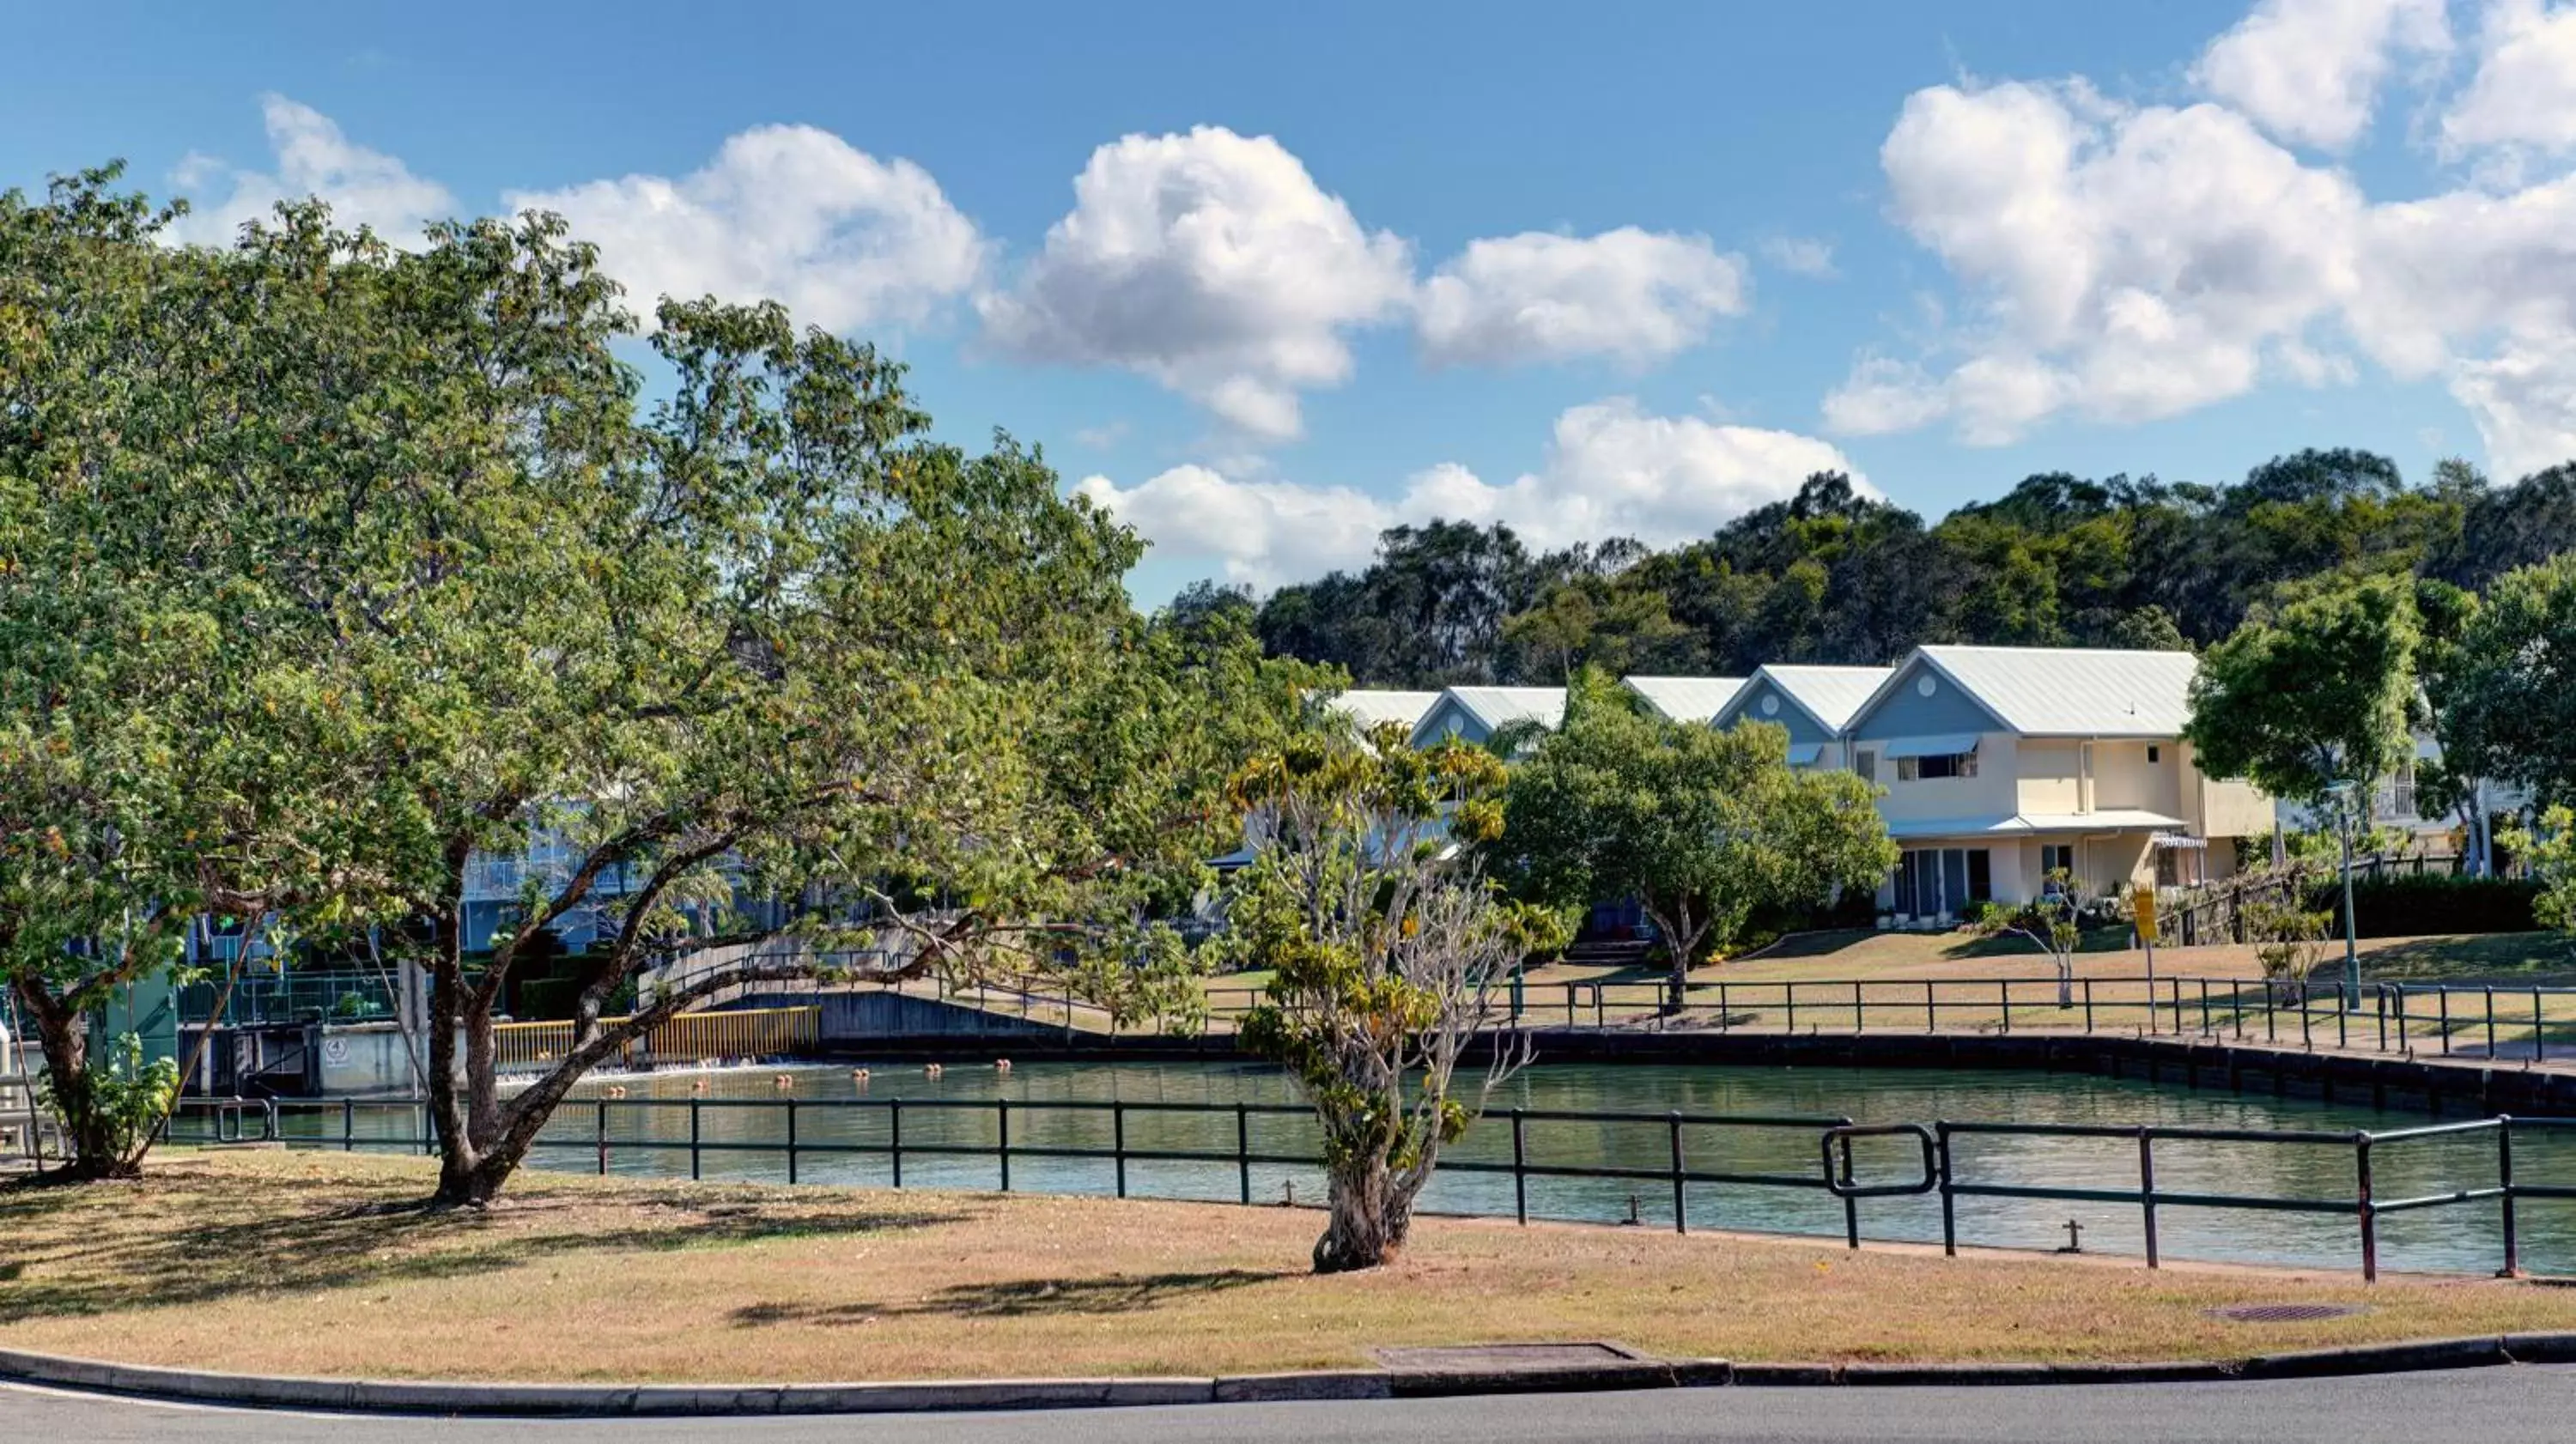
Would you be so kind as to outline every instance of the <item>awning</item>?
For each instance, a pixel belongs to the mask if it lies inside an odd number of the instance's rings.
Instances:
[[[2152,848],[2172,850],[2205,850],[2208,845],[2207,839],[2184,834],[2168,832],[2158,832],[2151,835],[2149,841]]]
[[[1902,840],[1939,838],[1961,840],[2069,833],[2094,834],[2150,830],[2168,836],[2163,830],[2182,827],[2180,819],[2140,809],[2117,809],[2078,814],[2007,814],[1914,820],[1890,819],[1886,827],[1890,836]]]
[[[1818,762],[1822,755],[1824,743],[1809,743],[1807,744],[1792,744],[1787,749],[1787,762],[1792,766],[1811,766]]]
[[[2022,814],[2021,819],[2032,832],[2072,832],[2095,833],[2130,831],[2166,832],[2184,827],[2183,819],[2145,809],[2107,808],[2084,813],[2050,814]]]
[[[1881,744],[1881,753],[1888,758],[1899,758],[1958,755],[1974,752],[1980,739],[1979,734],[1966,733],[1894,738]]]

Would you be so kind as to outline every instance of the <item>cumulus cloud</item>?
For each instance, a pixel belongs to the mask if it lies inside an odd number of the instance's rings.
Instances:
[[[1640,365],[1666,358],[1704,340],[1717,317],[1739,315],[1747,308],[1748,276],[1743,257],[1718,252],[1708,238],[1621,228],[1585,238],[1538,232],[1474,241],[1423,283],[1418,300],[1417,333],[1426,359],[1434,364],[1500,365],[1601,355]]]
[[[986,247],[975,225],[950,203],[931,174],[906,159],[879,160],[818,127],[778,125],[749,129],[727,139],[707,166],[680,178],[635,174],[557,189],[508,192],[511,210],[540,209],[563,213],[576,234],[599,245],[603,264],[647,313],[662,296],[780,301],[804,321],[835,331],[921,321],[939,301],[966,293],[983,267]]]
[[[1881,151],[1895,220],[1945,264],[1967,302],[1916,358],[1865,351],[1823,407],[1829,428],[1854,435],[1898,431],[1946,420],[1971,444],[2006,443],[2059,413],[2121,423],[2176,415],[2280,381],[2309,386],[2350,384],[2366,360],[2401,380],[2442,379],[2476,420],[2499,472],[2565,459],[2576,421],[2576,245],[2576,177],[2509,185],[2471,183],[2412,200],[2373,200],[2343,169],[2306,162],[2228,105],[2137,106],[2109,103],[2080,81],[1930,87],[1909,98]]]
[[[2526,145],[2553,152],[2576,148],[2576,6],[2544,7],[2540,0],[2493,0],[2481,27],[2478,65],[2468,86],[2442,118],[2441,137],[2451,149],[2501,145]]]
[[[1299,432],[1301,391],[1341,384],[1353,369],[1347,332],[1394,315],[1410,298],[1413,274],[1407,246],[1390,233],[1365,231],[1342,200],[1319,187],[1298,159],[1275,140],[1204,125],[1185,134],[1131,135],[1097,149],[1075,183],[1075,208],[1050,228],[1042,250],[1013,287],[978,300],[989,333],[1011,352],[1035,360],[1122,367],[1153,377],[1253,437],[1279,439]]]
[[[1369,560],[1379,532],[1392,525],[1445,519],[1508,524],[1535,546],[1552,547],[1626,534],[1660,546],[1703,536],[1747,510],[1789,496],[1814,471],[1852,471],[1850,461],[1829,443],[1794,433],[1649,414],[1623,398],[1570,408],[1557,419],[1543,465],[1506,483],[1488,483],[1466,467],[1448,462],[1417,472],[1391,502],[1346,486],[1312,487],[1283,481],[1237,479],[1203,466],[1176,467],[1127,489],[1096,475],[1077,488],[1153,540],[1161,553],[1220,564],[1229,579],[1267,587]]]
[[[2356,140],[2369,124],[2380,86],[2401,53],[2438,54],[2449,49],[2450,39],[2443,0],[2262,0],[2243,21],[2210,44],[2194,68],[2193,78],[2209,94],[2254,120],[2273,136],[2292,143],[2339,150]]]
[[[279,201],[316,195],[330,204],[336,221],[347,226],[367,225],[394,245],[418,244],[427,225],[456,213],[456,199],[439,183],[413,175],[401,160],[350,141],[335,122],[310,107],[273,92],[260,98],[264,126],[273,155],[272,171],[236,168],[210,156],[192,154],[182,162],[173,180],[184,190],[202,192],[195,208],[174,227],[174,238],[188,243],[221,245],[232,240],[244,222],[268,218]],[[204,192],[220,187],[221,199]]]

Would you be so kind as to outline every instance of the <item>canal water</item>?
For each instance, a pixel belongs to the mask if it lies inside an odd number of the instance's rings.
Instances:
[[[1131,1195],[1235,1201],[1241,1192],[1233,1104],[1295,1104],[1289,1080],[1261,1064],[1222,1062],[1021,1063],[1009,1071],[957,1061],[932,1078],[921,1064],[872,1064],[863,1083],[845,1066],[644,1075],[585,1084],[548,1129],[540,1166],[588,1171],[599,1167],[600,1101],[606,1100],[607,1168],[616,1173],[784,1181],[785,1098],[796,1098],[799,1145],[888,1144],[890,1109],[828,1107],[829,1099],[903,1099],[903,1187],[996,1188],[996,1110],[937,1106],[1009,1098],[1014,1190],[1109,1194],[1116,1184],[1110,1159],[1040,1157],[1021,1150],[1112,1146],[1110,1113],[1020,1106],[1070,1101],[1213,1105],[1208,1113],[1129,1110],[1124,1119],[1126,1149],[1222,1154],[1225,1161],[1129,1161]],[[1514,1146],[1508,1109],[1651,1113],[1654,1119],[1611,1124],[1525,1119],[1521,1146],[1530,1165],[1668,1169],[1673,1142],[1667,1112],[1887,1123],[1979,1122],[2381,1132],[2426,1124],[2423,1114],[2070,1074],[1622,1064],[1532,1066],[1495,1093],[1489,1115],[1443,1157],[1509,1164]],[[2351,1201],[2357,1194],[2355,1149],[2344,1145],[2169,1140],[2154,1148],[2158,1191]],[[2161,1205],[2157,1230],[2165,1257],[2357,1269],[2361,1253],[2354,1217]],[[2131,1138],[1962,1137],[1955,1143],[1958,1180],[2023,1187],[2135,1190],[2139,1149]],[[2045,1250],[2066,1245],[2072,1220],[2085,1252],[2143,1253],[2143,1224],[2136,1203],[1961,1197],[1956,1205],[1961,1243]],[[2379,1255],[2385,1269],[2487,1273],[2502,1262],[2501,1204],[2487,1200],[2382,1217]],[[1845,1205],[1821,1190],[1746,1183],[1690,1183],[1683,1201],[1692,1227],[1842,1236]],[[2493,1185],[2498,1159],[2493,1133],[2381,1143],[2373,1159],[2375,1197],[2385,1201]],[[1689,1124],[1680,1133],[1691,1171],[1820,1177],[1820,1125],[1768,1128]],[[1672,1227],[1673,1197],[1667,1180],[1531,1177],[1526,1184],[1531,1217]],[[2576,1202],[2524,1200],[2518,1220],[2525,1267],[2576,1275]],[[1426,1211],[1511,1216],[1516,1202],[1510,1173],[1441,1172],[1422,1200]],[[1942,1229],[1935,1195],[1861,1199],[1857,1216],[1863,1238],[1938,1241]],[[2515,1174],[2522,1182],[2576,1184],[2576,1134],[2525,1134],[2515,1139]],[[894,1181],[888,1156],[804,1151],[797,1165],[802,1182],[882,1186]],[[1313,1157],[1316,1132],[1309,1117],[1254,1114],[1243,1122],[1252,1154]],[[1864,1184],[1921,1178],[1920,1145],[1900,1137],[1856,1144],[1855,1175]],[[1319,1169],[1263,1163],[1249,1169],[1254,1201],[1316,1203],[1324,1193]],[[289,1117],[289,1127],[338,1135],[336,1113]],[[408,1118],[359,1114],[359,1131],[409,1132]],[[940,1146],[977,1148],[984,1156],[939,1155]]]

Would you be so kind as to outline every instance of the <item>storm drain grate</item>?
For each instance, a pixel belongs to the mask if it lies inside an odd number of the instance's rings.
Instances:
[[[1578,1368],[1636,1362],[1645,1356],[1612,1343],[1576,1342],[1380,1348],[1371,1351],[1386,1369],[1431,1371],[1549,1369]]]
[[[2367,1311],[2367,1306],[2317,1303],[2253,1303],[2219,1307],[2208,1310],[2210,1316],[2241,1323],[2280,1323],[2313,1321],[2357,1315]]]

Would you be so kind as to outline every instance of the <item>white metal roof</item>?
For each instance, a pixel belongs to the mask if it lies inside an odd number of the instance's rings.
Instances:
[[[1767,680],[1829,732],[1839,733],[1892,671],[1890,667],[1869,666],[1775,664],[1762,666],[1744,686]]]
[[[1634,676],[1623,679],[1624,685],[1644,698],[1662,717],[1675,722],[1704,722],[1713,718],[1730,701],[1747,679],[1736,677],[1700,677]]]
[[[2188,691],[2198,663],[2191,653],[2069,648],[2030,648],[1929,645],[1918,648],[1912,657],[1952,681],[2018,734],[2026,736],[2122,737],[2172,737],[2180,734],[2189,717]],[[1897,683],[1893,673],[1877,689],[1881,695]]]
[[[1551,729],[1561,724],[1565,708],[1564,688],[1482,686],[1452,686],[1443,695],[1455,701],[1490,731],[1516,721],[1530,720]]]
[[[1391,722],[1410,728],[1417,725],[1442,695],[1435,691],[1371,689],[1353,689],[1332,698],[1327,705],[1350,716],[1356,725],[1363,730]]]

